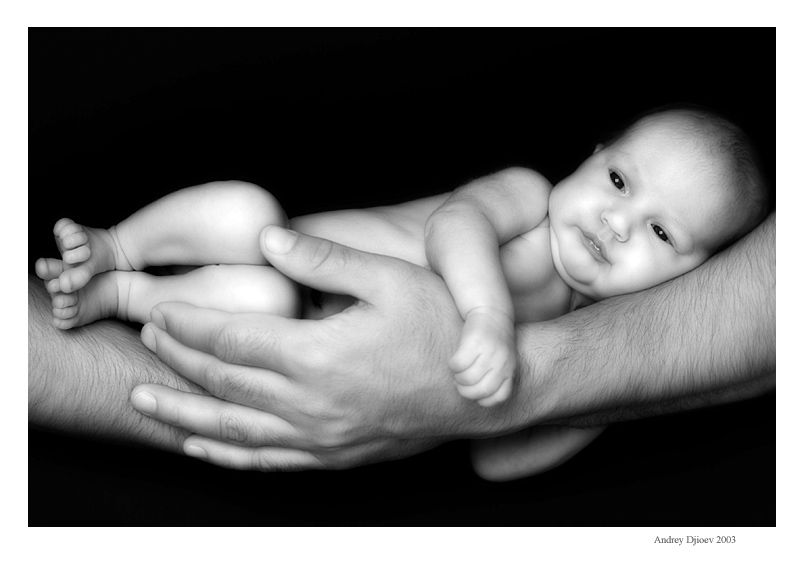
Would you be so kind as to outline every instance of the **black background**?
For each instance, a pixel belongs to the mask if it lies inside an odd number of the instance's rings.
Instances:
[[[154,199],[178,188],[217,179],[245,179],[271,189],[291,216],[320,210],[393,203],[452,189],[466,180],[513,164],[535,168],[555,182],[573,170],[605,136],[641,110],[670,102],[693,102],[715,108],[740,123],[758,145],[766,165],[775,165],[775,30],[684,29],[628,30],[612,28],[575,30],[56,30],[34,29],[29,32],[29,200],[29,272],[37,256],[56,256],[50,229],[57,218],[69,215],[88,225],[109,226]],[[775,526],[775,394],[749,401],[697,412],[616,425],[574,460],[548,474],[508,484],[485,483],[472,474],[463,442],[451,443],[414,458],[344,471],[273,474],[231,472],[171,454],[115,447],[29,431],[29,525],[480,525]],[[771,187],[775,194],[774,171],[768,168]]]

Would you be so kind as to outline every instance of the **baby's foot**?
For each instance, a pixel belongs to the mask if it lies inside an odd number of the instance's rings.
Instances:
[[[116,269],[125,270],[131,270],[130,266],[124,258],[118,254],[112,230],[98,229],[85,227],[75,223],[70,219],[65,218],[58,221],[54,227],[54,233],[58,248],[65,263],[63,272],[58,276],[59,286],[62,292],[69,293],[79,290],[87,285],[93,277],[98,274]]]
[[[482,406],[493,406],[506,400],[511,395],[516,367],[516,359],[514,325],[511,319],[502,312],[484,309],[479,311],[473,310],[467,316],[461,336],[459,348],[448,364],[455,375],[458,392],[464,397],[475,400]]]
[[[60,329],[69,329],[91,323],[100,319],[116,316],[119,310],[119,289],[121,275],[127,275],[120,272],[105,272],[95,277],[87,285],[76,292],[66,293],[62,291],[59,278],[69,267],[61,259],[38,259],[35,267],[37,276],[44,280],[46,289],[50,295],[52,300],[53,324]]]

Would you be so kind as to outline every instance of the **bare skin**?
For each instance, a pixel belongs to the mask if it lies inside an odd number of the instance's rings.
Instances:
[[[691,118],[681,111],[670,111],[636,122],[623,137],[596,151],[571,174],[554,187],[534,170],[511,168],[474,180],[446,196],[410,202],[394,208],[325,213],[313,218],[307,233],[370,251],[394,256],[431,268],[445,279],[465,323],[458,350],[449,360],[459,393],[483,406],[495,406],[510,396],[516,371],[514,323],[553,317],[579,305],[579,298],[595,300],[647,288],[687,272],[703,262],[740,221],[735,216],[712,220],[715,213],[728,212],[729,194],[719,189],[720,171],[710,173],[702,166],[715,159],[704,151],[689,153],[699,135],[688,130]],[[263,226],[284,224],[286,218],[274,196],[253,185],[233,181],[210,183],[177,191],[154,202],[107,230],[85,228],[65,218],[53,228],[66,267],[57,280],[49,280],[48,289],[53,293],[54,324],[65,329],[110,316],[147,323],[150,308],[160,301],[181,301],[231,312],[256,311],[297,316],[295,287],[274,270],[255,271],[247,265],[262,265],[255,238]],[[175,263],[240,265],[242,269],[199,270],[184,277],[154,280],[138,272],[130,275],[113,273]],[[516,266],[501,261],[500,246],[521,243],[527,252]],[[41,276],[48,270],[53,261],[40,260],[37,270]],[[530,272],[526,286],[510,290]],[[102,277],[92,288],[84,289],[96,275]],[[260,283],[253,294],[246,284]],[[525,306],[526,316],[514,310]],[[235,300],[257,300],[238,305]]]
[[[102,321],[64,334],[51,326],[51,303],[40,282],[29,276],[29,423],[33,426],[178,451],[194,446],[210,451],[205,460],[225,466],[264,471],[315,468],[345,468],[415,454],[445,441],[468,437],[490,438],[538,423],[590,426],[686,410],[749,398],[773,390],[775,383],[775,214],[747,237],[686,276],[657,288],[605,301],[548,322],[518,327],[519,360],[524,363],[520,386],[504,410],[473,407],[455,394],[445,361],[454,349],[461,324],[448,291],[432,272],[389,258],[353,251],[312,239],[295,242],[286,254],[270,254],[271,262],[300,280],[327,290],[351,289],[363,301],[329,319],[294,322],[277,318],[262,324],[266,330],[243,329],[243,317],[225,315],[211,322],[205,310],[180,311],[179,303],[161,307],[167,328],[154,330],[156,355],[145,349],[134,331],[115,321]],[[232,363],[243,360],[257,350],[263,366],[281,371],[275,375],[251,366],[247,373]],[[283,420],[287,435],[264,431],[265,422],[274,416]],[[278,345],[259,342],[272,331],[294,334]],[[361,289],[367,274],[381,281],[376,292]],[[604,357],[625,347],[634,358],[613,360]],[[225,347],[241,338],[252,342],[240,345],[242,356]],[[200,327],[196,341],[185,337],[190,322]],[[196,400],[205,385],[217,397]],[[343,282],[344,269],[356,279],[353,286]],[[283,390],[283,401],[268,398],[278,388]],[[239,401],[257,416],[242,415]],[[138,399],[152,396],[150,408]]]
[[[652,289],[606,300],[548,322],[519,325],[517,331],[518,355],[523,368],[517,392],[501,407],[481,410],[451,390],[451,374],[444,361],[455,349],[460,322],[443,283],[430,272],[391,258],[373,256],[311,237],[288,237],[284,248],[264,246],[268,261],[298,281],[324,290],[349,292],[361,301],[346,311],[319,321],[298,321],[266,316],[236,316],[180,304],[160,304],[153,324],[143,328],[143,340],[160,358],[219,398],[199,397],[148,384],[133,390],[132,404],[144,413],[196,434],[185,442],[185,452],[223,466],[244,469],[275,470],[348,467],[408,455],[453,438],[491,438],[543,423],[591,426],[745,399],[774,389],[775,376],[775,215],[771,215],[756,231],[690,273]],[[482,473],[488,479],[502,479],[517,466],[499,465]],[[147,394],[153,404],[144,408],[138,398]],[[723,290],[723,283],[740,283],[742,287]],[[629,359],[611,359],[626,350]]]

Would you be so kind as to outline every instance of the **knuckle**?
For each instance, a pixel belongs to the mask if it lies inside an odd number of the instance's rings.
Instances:
[[[484,382],[477,385],[477,391],[475,392],[476,398],[487,398],[494,394],[496,386],[487,382]]]
[[[319,434],[325,433],[328,429],[330,423],[336,420],[334,415],[333,408],[330,404],[327,399],[321,398],[308,398],[304,404],[303,413],[317,426],[316,435],[316,440],[320,440]]]
[[[252,464],[256,470],[263,472],[274,472],[279,470],[282,468],[276,465],[276,461],[273,455],[266,449],[258,448],[253,453]]]
[[[330,452],[341,449],[347,443],[347,431],[343,423],[337,422],[329,422],[319,435],[318,440],[318,448]]]
[[[241,418],[231,411],[220,412],[218,431],[221,439],[238,444],[245,444],[248,439],[248,433]]]
[[[350,424],[336,406],[325,399],[311,399],[305,406],[304,413],[310,421],[310,426],[307,432],[307,436],[310,446],[320,451],[330,451],[337,450],[349,443],[351,431]]]
[[[166,413],[164,416],[164,420],[170,423],[181,427],[185,427],[184,416],[181,407],[174,403],[170,406],[166,408]]]
[[[204,375],[206,384],[205,388],[213,395],[223,400],[234,401],[244,399],[250,402],[256,402],[264,396],[259,383],[255,383],[249,371],[233,366],[227,366],[219,362],[214,362],[207,365]]]
[[[272,332],[246,323],[227,323],[219,328],[214,334],[213,347],[213,354],[221,360],[227,363],[237,363],[250,362],[272,349],[273,341]]]
[[[467,386],[473,386],[477,384],[481,378],[476,370],[472,369],[455,374],[455,379],[461,384]]]
[[[335,351],[331,348],[335,346],[332,342],[314,342],[310,339],[311,342],[305,344],[304,352],[305,360],[304,366],[308,372],[313,373],[325,371],[331,372],[336,370],[336,364]]]
[[[215,334],[213,344],[214,355],[223,361],[231,363],[237,358],[240,345],[240,334],[230,324],[219,327]]]
[[[314,272],[318,271],[327,266],[330,271],[337,271],[343,264],[343,254],[342,249],[340,257],[334,255],[335,250],[334,243],[328,240],[323,239],[315,240],[315,246],[310,250],[309,259],[311,270]],[[329,267],[334,265],[336,267]]]
[[[205,382],[205,388],[213,395],[220,398],[225,398],[227,382],[226,374],[218,361],[207,364],[203,372],[203,378]]]
[[[477,400],[482,398],[482,394],[478,392],[478,388],[474,385],[457,385],[457,392],[463,397],[472,400]]]

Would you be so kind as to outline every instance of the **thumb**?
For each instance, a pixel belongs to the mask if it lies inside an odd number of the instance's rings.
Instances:
[[[263,254],[270,263],[281,272],[299,283],[330,293],[350,295],[364,301],[374,301],[394,281],[395,269],[394,259],[353,249],[328,240],[303,234],[277,226],[268,226],[262,230],[260,237],[260,246]]]

